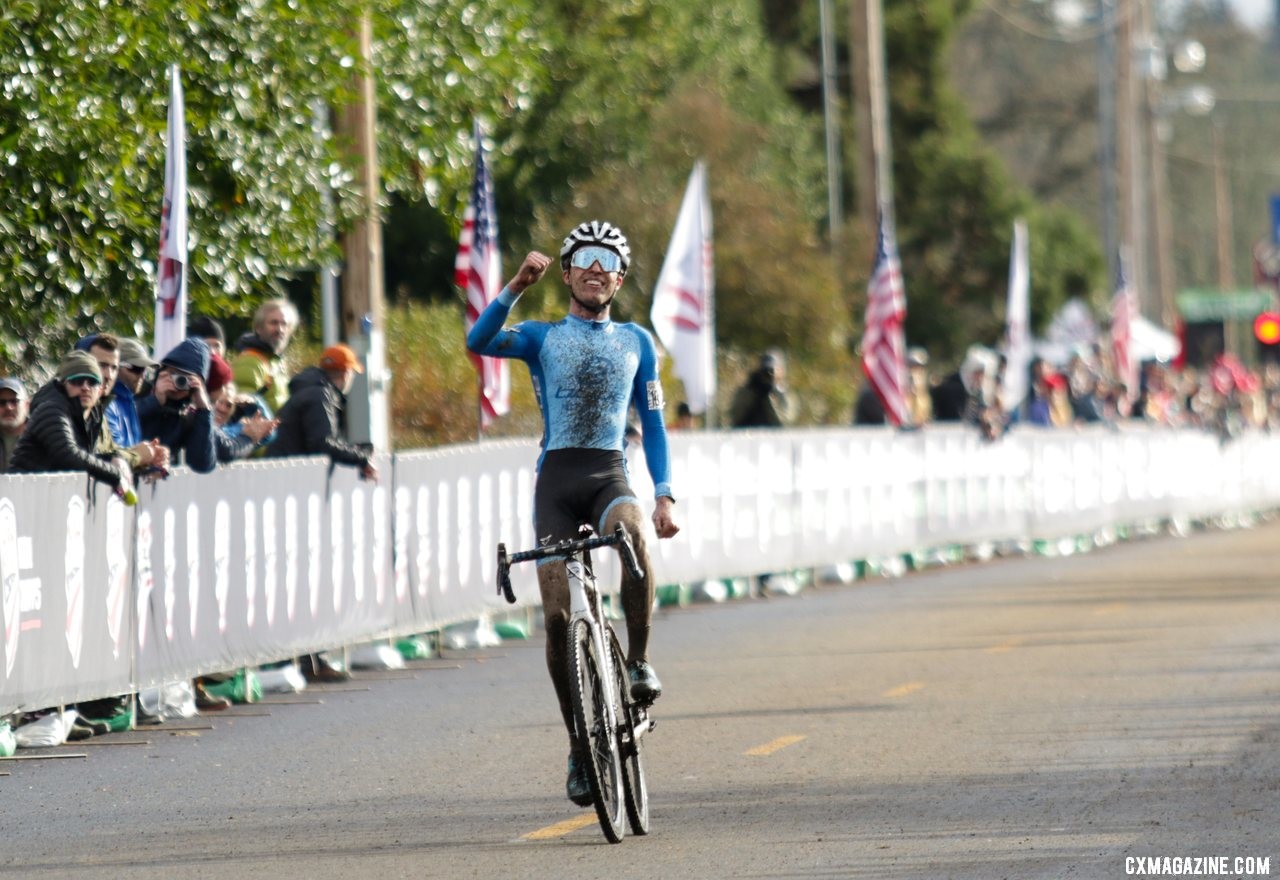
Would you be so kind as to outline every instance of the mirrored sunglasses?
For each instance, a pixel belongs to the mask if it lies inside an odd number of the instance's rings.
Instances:
[[[586,270],[598,262],[602,270],[609,273],[621,271],[622,266],[621,257],[615,252],[606,248],[595,246],[587,246],[574,251],[571,257],[571,266]]]
[[[84,376],[67,379],[64,384],[74,387],[79,387],[84,385],[93,386],[97,386],[101,384],[99,380],[90,376]]]

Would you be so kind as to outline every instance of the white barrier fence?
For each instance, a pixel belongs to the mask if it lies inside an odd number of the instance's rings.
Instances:
[[[351,470],[313,459],[252,461],[204,475],[177,472],[130,509],[81,475],[0,476],[0,582],[3,614],[0,713],[67,703],[390,635],[429,631],[505,607],[494,592],[496,543],[518,550],[533,546],[532,503],[536,448],[533,441],[501,441],[400,454],[379,462],[383,485],[362,484]],[[1223,444],[1207,433],[1162,430],[1019,431],[991,444],[962,427],[938,426],[912,433],[865,429],[673,434],[672,451],[681,536],[652,544],[659,583],[688,582],[878,558],[935,547],[1086,534],[1123,524],[1236,515],[1280,506],[1280,437],[1253,433]],[[525,565],[513,572],[517,593],[526,604],[538,601],[533,569]],[[629,469],[638,494],[648,508],[651,488],[638,449]],[[604,584],[616,583],[616,564],[608,555],[599,559]]]

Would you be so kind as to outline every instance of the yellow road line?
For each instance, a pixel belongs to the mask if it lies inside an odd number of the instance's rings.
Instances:
[[[889,698],[895,698],[904,697],[924,689],[926,685],[922,682],[909,682],[883,692],[882,697]]]
[[[1025,637],[1013,637],[1000,644],[983,649],[986,653],[995,654],[1008,653],[1025,642]]]
[[[787,747],[802,741],[807,738],[805,735],[787,735],[775,739],[769,742],[747,750],[743,754],[747,756],[766,756]]]
[[[545,840],[560,837],[574,831],[595,823],[597,818],[595,812],[588,812],[574,818],[563,821],[523,835],[520,839],[527,840]]]

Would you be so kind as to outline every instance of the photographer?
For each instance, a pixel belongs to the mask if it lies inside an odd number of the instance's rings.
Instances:
[[[782,427],[790,423],[794,415],[792,403],[785,389],[785,359],[779,351],[772,350],[762,355],[758,366],[734,395],[731,405],[730,416],[731,425],[736,428],[769,427]]]
[[[181,453],[184,463],[199,473],[209,473],[216,467],[217,459],[211,401],[205,385],[210,365],[210,352],[206,342],[197,338],[186,338],[161,359],[151,394],[138,402],[137,409],[144,436],[155,438],[170,449],[175,458]]]

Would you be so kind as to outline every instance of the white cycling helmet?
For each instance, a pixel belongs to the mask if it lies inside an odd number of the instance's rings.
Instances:
[[[568,271],[572,253],[579,248],[588,245],[600,245],[615,251],[621,259],[623,272],[628,271],[630,259],[630,249],[626,238],[620,229],[605,221],[594,220],[589,223],[585,222],[573,229],[564,240],[560,255],[560,259],[563,271]]]

